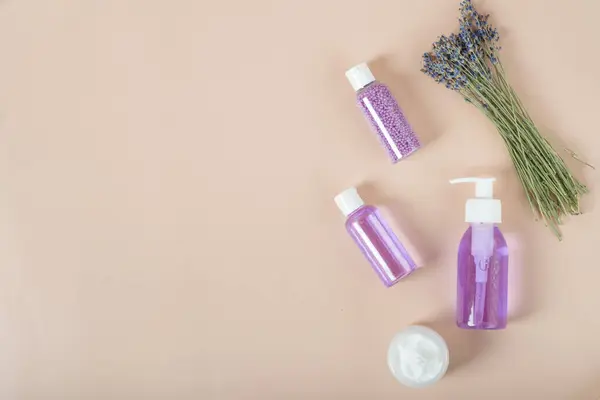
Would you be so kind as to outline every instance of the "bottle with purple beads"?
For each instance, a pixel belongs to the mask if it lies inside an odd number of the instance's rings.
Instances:
[[[395,163],[419,149],[421,144],[388,87],[376,80],[366,63],[362,63],[346,71],[346,77],[356,92],[358,105],[374,131],[378,136],[382,144],[386,149],[391,161]]]
[[[339,208],[346,218],[346,229],[369,262],[385,286],[390,287],[415,270],[417,265],[375,206],[365,205],[356,188],[352,187],[337,195],[334,200]]]

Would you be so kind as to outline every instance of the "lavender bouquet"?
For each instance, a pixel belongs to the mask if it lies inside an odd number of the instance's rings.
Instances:
[[[473,6],[471,0],[464,0],[460,3],[459,34],[441,35],[430,52],[423,54],[423,72],[448,88],[461,94],[465,100],[476,107],[493,122],[505,143],[531,207],[537,218],[541,217],[558,238],[562,238],[559,226],[564,215],[579,215],[579,197],[588,189],[573,176],[562,159],[546,139],[542,136],[514,91],[507,81],[505,72],[498,56],[500,48],[498,44],[499,38],[497,30],[488,23],[488,15],[479,14]],[[576,158],[575,153],[569,152]]]

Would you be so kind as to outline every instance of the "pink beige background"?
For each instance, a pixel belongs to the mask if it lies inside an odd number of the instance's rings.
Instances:
[[[572,168],[593,190],[584,200],[584,215],[569,219],[560,244],[542,224],[534,222],[499,136],[478,112],[419,72],[421,55],[438,35],[456,29],[458,0],[201,1],[183,0],[3,0],[0,4],[0,392],[1,400],[134,399],[597,399],[600,395],[600,333],[598,173],[573,162]],[[485,0],[475,4],[492,15],[502,34],[503,60],[511,80],[540,126],[561,149],[563,142],[592,164],[600,165],[600,133],[598,129],[599,55],[597,1]],[[463,205],[473,188],[449,186],[447,179],[474,174],[498,176],[497,194],[504,201],[504,230],[511,247],[511,319],[507,330],[499,332],[465,332],[453,327],[456,248],[464,228]],[[366,201],[386,206],[423,261],[424,268],[407,280],[386,291],[347,236],[331,197],[350,185],[358,185]],[[355,107],[353,93],[344,76],[345,69],[368,59],[377,78],[388,83],[426,146],[411,158],[392,167]],[[452,367],[437,386],[421,391],[400,386],[388,372],[385,359],[388,342],[397,331],[415,322],[432,326],[450,342]]]

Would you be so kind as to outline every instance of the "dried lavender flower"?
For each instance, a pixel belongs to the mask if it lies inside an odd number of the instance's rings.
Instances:
[[[572,175],[564,161],[541,134],[514,91],[507,81],[506,76],[498,55],[500,49],[498,31],[488,22],[489,16],[478,13],[470,0],[463,0],[460,4],[459,33],[440,36],[432,46],[432,50],[423,55],[423,66],[421,71],[449,89],[459,92],[467,102],[473,104],[493,122],[505,143],[534,214],[543,219],[560,240],[562,237],[559,226],[563,216],[580,214],[579,206],[580,196],[587,192],[587,188]]]

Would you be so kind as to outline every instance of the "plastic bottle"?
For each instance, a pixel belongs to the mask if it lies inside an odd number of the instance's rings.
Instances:
[[[463,236],[459,246],[458,259],[457,302],[457,324],[460,328],[471,329],[502,329],[506,327],[507,319],[508,251],[506,241],[496,224],[501,222],[501,201],[493,198],[493,183],[496,178],[461,178],[449,181],[453,184],[471,182],[476,184],[476,197],[467,200],[465,221],[471,224]]]
[[[351,187],[337,195],[334,200],[339,208],[347,219],[345,225],[348,232],[360,249],[382,281],[388,288],[415,270],[417,266],[413,260],[392,230],[380,214],[379,210],[375,206],[365,205],[355,188]]]
[[[378,136],[382,144],[386,149],[391,161],[395,163],[413,153],[421,147],[420,142],[401,110],[396,100],[386,85],[375,80],[373,75],[366,63],[362,63],[346,71],[346,77],[356,92],[357,103],[373,130]]]

